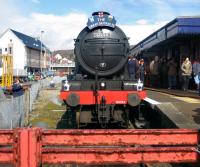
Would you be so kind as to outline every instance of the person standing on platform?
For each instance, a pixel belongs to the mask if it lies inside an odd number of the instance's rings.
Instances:
[[[152,74],[153,76],[153,71],[154,59],[151,61],[150,60],[149,67],[149,77],[150,83],[150,87],[153,87],[154,83],[153,85],[153,78]]]
[[[168,64],[168,89],[176,88],[176,84],[177,70],[177,64],[174,59],[171,59]]]
[[[196,60],[195,60],[192,67],[193,67],[194,80],[196,85],[197,85],[197,88],[199,92],[199,96],[200,94],[200,62]]]
[[[191,76],[192,72],[192,65],[188,57],[187,57],[183,63],[182,62],[181,68],[183,80],[183,84],[182,87],[184,91],[187,91],[188,89],[189,84],[189,80]]]
[[[129,77],[131,80],[135,80],[136,78],[136,73],[138,69],[138,63],[137,59],[133,56],[130,56],[128,60],[128,69]]]
[[[139,79],[140,79],[143,84],[144,82],[144,77],[146,73],[145,68],[144,59],[141,59],[139,62],[139,69],[138,67]]]
[[[151,79],[151,83],[150,81],[151,85],[152,86],[157,88],[159,85],[158,81],[159,82],[160,82],[159,77],[159,57],[157,56],[155,56],[155,59],[150,63],[150,67]]]
[[[161,84],[162,88],[167,88],[168,84],[168,63],[166,58],[163,58],[161,64]]]

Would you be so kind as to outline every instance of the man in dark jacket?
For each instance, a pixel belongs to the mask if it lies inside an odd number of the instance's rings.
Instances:
[[[137,59],[133,56],[130,56],[129,60],[128,58],[128,69],[129,77],[131,80],[135,80],[136,78],[136,73],[138,69],[138,63]]]
[[[161,87],[163,88],[167,88],[168,86],[168,63],[166,58],[163,58],[161,64],[160,68],[161,80]]]
[[[168,87],[169,85],[168,89],[176,88],[176,84],[177,70],[177,64],[174,59],[173,59],[169,61],[168,66]]]
[[[144,59],[141,59],[139,62],[139,70],[138,68],[139,77],[142,83],[144,83],[144,77],[146,73],[144,61]]]
[[[23,88],[20,83],[18,79],[16,79],[14,84],[12,86],[13,97],[15,97],[23,95]]]

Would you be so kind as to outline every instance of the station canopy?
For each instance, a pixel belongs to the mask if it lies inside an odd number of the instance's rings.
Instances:
[[[147,37],[132,48],[131,51],[132,54],[137,55],[143,51],[144,50],[146,50],[158,45],[166,42],[175,38],[182,37],[199,37],[200,35],[200,16],[196,17],[178,17],[173,20]]]

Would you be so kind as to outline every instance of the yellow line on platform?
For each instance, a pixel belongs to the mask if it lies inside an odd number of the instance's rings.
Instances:
[[[198,99],[188,97],[184,97],[172,96],[172,98],[174,98],[188,103],[199,103],[200,105],[200,100]]]
[[[166,93],[162,93],[160,94],[164,94],[172,98],[183,101],[187,103],[197,104],[198,102],[200,105],[200,99],[198,99],[187,97],[183,97],[172,95]]]

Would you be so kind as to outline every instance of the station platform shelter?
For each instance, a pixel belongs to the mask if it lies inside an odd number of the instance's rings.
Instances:
[[[200,16],[196,17],[178,17],[173,20],[153,33],[131,48],[131,54],[136,56],[139,58],[144,58],[146,64],[148,64],[156,55],[160,58],[165,58],[167,59],[174,58],[177,63],[178,63],[178,68],[177,66],[178,74],[177,79],[180,83],[181,75],[180,66],[187,56],[188,57],[192,63],[196,60],[200,60]],[[192,87],[192,81],[189,86]]]

